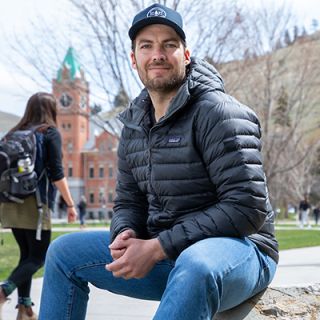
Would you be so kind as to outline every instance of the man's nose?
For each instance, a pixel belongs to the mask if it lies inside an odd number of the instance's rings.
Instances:
[[[164,61],[166,60],[166,56],[164,50],[161,48],[155,48],[153,52],[153,55],[152,60],[155,61]]]

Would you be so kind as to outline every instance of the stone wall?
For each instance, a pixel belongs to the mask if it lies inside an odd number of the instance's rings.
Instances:
[[[269,320],[273,319],[282,320],[320,320],[320,284],[315,284],[307,287],[290,287],[284,288],[280,287],[269,288],[263,292],[235,308],[221,313],[216,316],[213,320]]]

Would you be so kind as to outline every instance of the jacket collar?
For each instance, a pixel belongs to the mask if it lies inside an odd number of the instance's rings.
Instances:
[[[192,57],[190,65],[188,67],[186,79],[171,102],[166,114],[161,121],[171,117],[172,114],[186,106],[191,97],[200,95],[208,91],[218,90],[224,92],[224,84],[220,75],[214,67],[205,61],[203,60]],[[149,111],[152,103],[148,92],[145,87],[141,92],[140,95],[131,102],[130,107],[119,115],[119,119],[127,126],[140,126],[144,117]]]

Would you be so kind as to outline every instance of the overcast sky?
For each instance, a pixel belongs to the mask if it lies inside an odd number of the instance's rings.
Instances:
[[[66,24],[65,20],[68,19],[68,10],[70,10],[70,5],[67,0],[0,0],[0,49],[1,54],[5,52],[10,54],[10,48],[6,47],[5,34],[12,34],[13,31],[18,34],[23,34],[27,32],[31,33],[30,21],[40,16],[46,21],[52,21],[52,17],[56,18],[53,23],[61,25]],[[13,73],[8,63],[4,61],[0,61],[0,111],[10,112],[19,115],[23,114],[27,99],[29,98],[31,92],[36,92],[38,89],[33,82],[23,77],[17,73]],[[320,11],[319,0],[287,0],[299,18],[299,25],[304,24],[308,29],[311,24],[312,19],[316,19],[320,21]],[[247,0],[247,1],[259,3],[262,0]],[[51,91],[51,88],[46,89]]]

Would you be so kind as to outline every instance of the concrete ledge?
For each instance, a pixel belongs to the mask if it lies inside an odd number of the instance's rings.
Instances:
[[[315,284],[305,287],[271,287],[240,305],[230,310],[218,314],[213,320],[264,320],[268,319],[287,320],[315,320],[320,319],[320,284]]]

